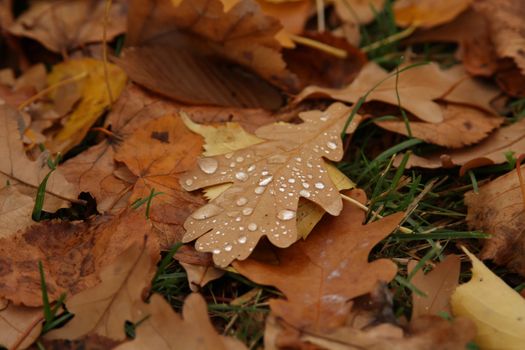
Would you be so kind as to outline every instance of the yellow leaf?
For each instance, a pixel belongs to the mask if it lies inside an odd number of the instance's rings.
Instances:
[[[70,114],[63,128],[53,137],[48,146],[53,152],[65,152],[70,149],[81,141],[87,133],[91,127],[110,105],[111,101],[109,94],[104,72],[104,62],[89,58],[70,60],[54,66],[52,71],[48,76],[48,83],[50,87],[66,79],[70,79],[76,76],[80,77],[85,76],[80,79],[76,79],[66,86],[70,89],[75,88],[80,90],[81,99]],[[108,63],[107,65],[109,86],[111,90],[112,99],[116,100],[124,88],[127,78],[125,74],[120,68],[115,65]],[[51,94],[51,98],[55,100],[59,98],[57,91]]]
[[[476,324],[478,331],[475,341],[482,349],[522,349],[525,342],[525,299],[507,285],[472,254],[466,248],[462,248],[472,261],[472,277],[469,282],[458,287],[451,298],[451,304],[454,315],[469,318]]]

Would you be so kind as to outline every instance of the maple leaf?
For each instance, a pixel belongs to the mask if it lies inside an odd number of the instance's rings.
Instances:
[[[458,284],[461,264],[459,256],[455,255],[448,255],[444,260],[439,263],[429,272],[424,274],[423,268],[417,271],[410,281],[416,288],[425,294],[425,297],[412,292],[412,320],[416,320],[425,315],[438,315],[442,312],[451,312],[449,304],[449,299],[456,288]],[[416,266],[418,262],[411,260],[408,265],[408,272],[410,275]]]
[[[0,188],[5,187],[7,183],[15,187],[22,193],[35,198],[37,189],[50,170],[46,163],[48,152],[43,152],[36,161],[32,161],[27,157],[23,147],[22,138],[19,128],[20,123],[23,123],[20,113],[8,105],[0,105]],[[46,188],[46,195],[44,203],[44,210],[52,212],[65,205],[69,202],[75,202],[77,197],[77,193],[72,185],[63,177],[60,167],[49,177]]]
[[[45,335],[45,339],[76,339],[89,334],[95,334],[115,340],[124,340],[126,336],[124,326],[126,321],[136,322],[142,319],[135,314],[134,307],[137,302],[142,302],[143,294],[146,288],[149,288],[150,282],[155,272],[155,264],[159,257],[158,249],[154,255],[148,247],[149,243],[143,240],[141,244],[135,243],[119,255],[114,262],[100,271],[100,283],[93,287],[80,292],[67,299],[66,304],[68,311],[76,315],[73,319],[61,328],[53,330]]]
[[[512,152],[519,154],[525,153],[525,140],[522,138],[525,131],[525,120],[521,120],[511,125],[498,129],[488,137],[478,144],[457,150],[437,152],[424,157],[415,155],[411,155],[406,165],[407,168],[414,167],[421,167],[434,169],[442,167],[449,168],[457,165],[461,166],[459,174],[463,175],[470,169],[482,166],[503,163],[507,161],[506,154]],[[394,164],[399,164],[402,158],[402,154],[395,159]]]
[[[304,123],[296,125],[288,124],[276,124],[260,127],[255,134],[266,141],[241,150],[218,156],[202,158],[198,160],[199,167],[185,174],[181,179],[182,186],[188,191],[229,182],[234,184],[208,204],[194,212],[183,224],[186,231],[183,241],[188,242],[198,238],[195,245],[198,251],[214,252],[214,262],[221,266],[225,266],[235,259],[245,259],[251,252],[261,237],[267,236],[271,243],[280,247],[286,247],[297,241],[296,215],[299,198],[303,197],[317,204],[332,215],[338,215],[342,208],[342,201],[324,166],[323,157],[335,161],[340,160],[343,154],[340,136],[350,112],[349,108],[337,102],[324,111],[311,111],[298,114]],[[346,131],[351,132],[357,127],[360,117],[356,117]]]
[[[479,260],[467,250],[462,248],[472,262],[472,277],[470,281],[459,286],[454,292],[451,298],[451,304],[454,315],[468,318],[474,322],[478,330],[477,335],[474,340],[481,347],[485,349],[520,349],[525,341],[525,299],[491,271]]]
[[[149,316],[137,327],[135,340],[119,345],[115,350],[152,349],[207,349],[230,350],[242,350],[247,348],[240,341],[234,338],[218,335],[208,318],[206,302],[199,294],[192,293],[186,298],[183,309],[182,317],[173,312],[171,305],[164,300],[162,296],[155,294],[151,297],[149,305],[142,303],[134,308],[135,319],[143,319],[145,315]]]
[[[283,292],[287,299],[275,299],[270,301],[270,306],[273,313],[298,329],[329,330],[343,325],[350,310],[352,299],[372,291],[378,281],[389,282],[395,275],[398,267],[392,262],[383,258],[369,263],[368,256],[372,248],[395,229],[403,217],[404,213],[397,213],[375,222],[363,226],[365,214],[362,210],[348,203],[339,217],[330,217],[319,225],[317,230],[309,236],[307,240],[298,242],[289,248],[277,252],[279,265],[261,263],[252,259],[234,262],[233,267],[240,273],[257,283],[274,286]],[[360,190],[355,190],[351,192],[355,199],[362,203],[366,201],[366,194]]]
[[[104,21],[104,14],[105,2],[98,0],[85,1],[81,0],[54,1],[33,2],[27,11],[18,17],[15,23],[8,28],[9,32],[15,35],[28,37],[37,40],[49,50],[60,53],[66,53],[70,50],[91,43],[103,41]],[[126,17],[127,5],[125,1],[115,0],[110,9],[106,29],[106,38],[110,40],[126,30]]]
[[[31,308],[23,306],[16,306],[12,304],[9,304],[4,307],[0,307],[0,329],[3,329],[0,333],[0,345],[9,349],[27,349],[39,336],[42,328],[43,318],[43,312],[41,308]]]
[[[500,126],[504,122],[504,117],[492,115],[479,109],[463,105],[451,103],[444,103],[440,102],[439,105],[443,114],[443,121],[439,123],[429,123],[421,121],[409,116],[409,121],[411,136],[417,138],[421,139],[429,143],[451,148],[459,148],[476,143],[487,137],[491,131]],[[404,120],[387,120],[383,121],[376,121],[375,124],[384,129],[394,132],[409,136],[406,124]],[[384,113],[380,115],[394,115],[400,112],[392,107],[389,114]],[[375,110],[372,115],[379,115]]]
[[[447,70],[441,70],[437,64],[433,63],[411,67],[400,72],[397,79],[395,74],[390,74],[374,62],[369,62],[360,72],[352,83],[341,89],[332,89],[313,86],[306,87],[296,98],[296,102],[311,97],[328,96],[337,100],[354,103],[367,94],[366,101],[380,101],[398,106],[400,101],[402,107],[418,118],[431,123],[438,123],[443,121],[443,116],[441,108],[434,100],[443,99],[447,101],[466,104],[484,109],[492,113],[492,108],[487,104],[498,95],[498,91],[486,85],[472,80],[460,66]]]
[[[453,0],[443,1],[421,0],[400,0],[395,3],[393,8],[397,26],[414,26],[427,28],[437,26],[448,22],[452,20],[469,7],[473,0]]]
[[[470,228],[491,234],[490,238],[483,240],[483,248],[480,254],[481,259],[493,259],[495,263],[506,266],[511,270],[525,276],[525,238],[523,229],[525,221],[525,214],[523,210],[523,201],[520,180],[515,170],[501,176],[482,186],[477,193],[470,191],[465,194],[465,203],[468,207],[467,222]],[[520,170],[524,172],[525,166],[522,166]]]

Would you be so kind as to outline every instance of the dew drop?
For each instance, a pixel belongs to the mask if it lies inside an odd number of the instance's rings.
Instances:
[[[241,244],[245,244],[247,241],[247,237],[245,236],[241,236],[238,238],[238,242]]]
[[[256,167],[256,166],[252,164],[252,165],[248,167],[247,171],[250,172],[254,171]]]
[[[252,208],[246,207],[248,208],[245,208],[242,210],[242,214],[248,216],[246,215],[251,215],[253,211],[253,208]]]
[[[254,232],[252,231],[256,231],[258,226],[257,225],[256,223],[250,223],[248,226],[248,230]]]
[[[246,197],[241,197],[239,198],[238,198],[236,202],[237,206],[245,206],[243,205],[247,204],[248,200]]]
[[[265,191],[265,187],[259,186],[260,187],[256,187],[254,191],[257,194],[261,194]]]
[[[221,251],[219,249],[215,249],[211,252],[213,252],[213,254],[220,254]]]
[[[185,183],[187,186],[191,186],[193,184],[193,180],[191,179],[187,179],[185,182]]]
[[[216,159],[212,158],[200,158],[198,161],[198,165],[201,170],[205,173],[208,174],[212,174],[216,172],[218,168],[218,162]]]
[[[194,212],[193,212],[191,216],[195,219],[198,220],[203,220],[214,216],[220,213],[223,209],[220,207],[212,203],[210,203],[198,209]]]
[[[272,156],[269,158],[268,159],[268,163],[271,164],[281,164],[285,163],[288,158],[287,156],[281,154],[277,154],[277,155]]]
[[[236,158],[236,162],[240,163],[244,161],[244,158],[240,156]]]
[[[225,153],[225,158],[228,159],[230,159],[233,155],[233,153],[227,153],[226,155]]]
[[[269,174],[269,172],[267,171],[262,171],[261,174],[263,176],[265,176]]]
[[[327,143],[327,147],[333,150],[335,150],[337,148],[337,144],[334,142],[330,142],[332,141],[328,142]]]
[[[308,189],[310,186],[308,183],[304,182],[303,181],[302,186],[306,189]]]
[[[296,215],[295,211],[293,211],[285,209],[280,211],[277,216],[280,220],[285,220],[285,221],[293,219]]]
[[[232,168],[234,168],[236,165],[236,163],[234,162],[232,162],[228,165]]]
[[[325,187],[324,183],[320,182],[316,182],[318,183],[315,183],[315,187],[318,189],[324,189]]]
[[[246,181],[248,179],[248,175],[244,172],[238,172],[235,174],[235,178],[241,181]]]
[[[304,189],[299,192],[299,193],[302,197],[309,198],[310,196],[310,192]]]
[[[226,245],[224,248],[224,250],[228,252],[232,250],[233,246],[232,248],[232,245]]]
[[[272,181],[273,177],[274,176],[271,175],[267,176],[261,179],[259,183],[259,186],[265,186],[267,185]]]

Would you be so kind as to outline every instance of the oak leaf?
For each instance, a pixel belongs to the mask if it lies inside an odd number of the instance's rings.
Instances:
[[[198,251],[213,252],[215,264],[225,267],[235,259],[245,259],[263,236],[267,236],[271,243],[279,247],[287,247],[298,239],[296,224],[297,208],[300,196],[317,204],[332,215],[338,215],[342,208],[342,201],[324,166],[324,158],[335,161],[340,160],[343,154],[340,136],[351,109],[339,103],[335,103],[325,111],[311,111],[298,114],[305,122],[297,125],[280,123],[261,127],[256,132],[256,136],[266,141],[241,150],[218,156],[202,158],[198,160],[199,167],[185,174],[181,179],[182,186],[189,191],[225,183],[234,183],[218,197],[196,211],[185,221],[186,234],[183,239],[185,243],[199,238],[195,245]],[[345,132],[352,132],[357,127],[360,117],[356,116]]]
[[[376,16],[376,14],[381,12],[384,8],[385,0],[330,0],[326,2],[334,3],[336,14],[345,22],[348,22],[360,24],[365,24],[371,22]]]
[[[471,80],[461,68],[455,68],[447,70],[441,70],[437,64],[433,63],[411,67],[399,73],[397,80],[395,72],[390,74],[375,63],[369,62],[360,72],[352,83],[341,89],[333,89],[310,86],[306,88],[295,98],[298,102],[309,97],[327,96],[337,100],[355,103],[372,89],[365,101],[381,101],[397,106],[400,102],[402,107],[418,118],[427,122],[436,123],[442,122],[444,118],[440,106],[433,100],[444,99],[451,102],[464,103],[472,106],[486,109],[490,99],[497,96],[499,92],[482,84]],[[479,94],[484,97],[483,99],[473,98]]]
[[[407,168],[414,167],[434,168],[460,166],[460,174],[464,174],[470,169],[482,166],[503,163],[507,161],[506,154],[513,151],[517,154],[525,153],[525,141],[522,136],[525,132],[525,120],[521,120],[511,125],[498,129],[481,142],[475,145],[456,150],[437,152],[424,157],[413,155],[408,159]],[[400,164],[401,156],[397,157],[394,164]]]
[[[189,286],[193,292],[197,292],[208,283],[214,280],[218,279],[224,275],[226,271],[219,269],[215,268],[212,264],[205,266],[194,264],[187,263],[179,261],[180,265],[183,267],[186,272]]]
[[[425,294],[425,297],[412,292],[412,320],[416,323],[418,318],[427,315],[439,315],[440,312],[451,313],[449,302],[451,296],[458,284],[461,263],[458,255],[448,255],[444,260],[439,263],[429,272],[425,274],[423,269],[418,270],[410,281],[416,288]],[[408,265],[408,273],[410,274],[417,264],[417,261],[410,261]]]
[[[278,90],[270,84],[292,91],[296,89],[297,79],[288,71],[280,53],[280,44],[274,37],[282,28],[277,20],[263,14],[255,0],[241,0],[225,12],[221,0],[211,0],[185,1],[175,4],[168,0],[148,1],[136,0],[131,3],[129,14],[127,44],[131,45],[116,62],[127,72],[131,79],[151,90],[185,103],[196,104],[245,107],[263,107],[269,109],[276,109],[282,104],[282,98]],[[263,80],[251,72],[255,73],[267,81]]]
[[[483,349],[521,349],[525,340],[525,299],[491,271],[479,260],[467,250],[463,248],[472,262],[472,277],[470,281],[459,286],[452,295],[451,304],[454,315],[470,318],[476,325],[478,330],[475,342]]]
[[[22,230],[34,223],[31,218],[31,214],[34,206],[34,199],[31,197],[20,193],[17,189],[12,186],[7,186],[0,189],[0,237],[8,237],[18,230]]]
[[[525,237],[524,232],[525,216],[520,180],[515,170],[509,173],[501,176],[482,186],[477,194],[471,191],[465,194],[465,203],[468,207],[467,222],[470,228],[482,231],[491,234],[490,238],[483,240],[483,248],[480,254],[480,259],[491,259],[499,265],[503,265],[525,277]],[[522,166],[520,171],[524,172],[525,166]]]
[[[153,254],[148,247],[150,243],[143,239],[143,243],[135,243],[119,255],[113,263],[105,267],[100,273],[100,283],[90,289],[86,289],[74,295],[66,300],[66,305],[69,312],[75,314],[74,318],[63,327],[51,331],[45,335],[45,339],[76,339],[86,335],[95,334],[115,340],[124,340],[126,336],[124,326],[126,321],[137,322],[142,318],[136,316],[135,310],[136,302],[141,302],[145,291],[150,285],[151,280],[155,272],[155,264],[159,257],[158,250]]]
[[[39,336],[42,328],[43,318],[43,310],[40,308],[33,308],[22,306],[16,306],[12,304],[9,304],[4,307],[0,308],[0,346],[10,349],[27,349]]]
[[[396,1],[393,7],[396,24],[400,26],[414,26],[427,28],[432,27],[449,22],[459,15],[469,7],[473,0],[455,0],[443,1],[421,0],[399,0],[401,1]]]
[[[15,187],[20,192],[33,198],[36,198],[37,188],[50,170],[46,162],[48,156],[47,152],[42,153],[38,159],[34,161],[28,158],[23,147],[22,136],[18,126],[23,123],[22,118],[19,112],[8,105],[0,105],[0,188],[5,187],[7,183]],[[46,188],[46,195],[44,203],[44,210],[50,211],[54,211],[66,205],[68,201],[76,201],[77,193],[74,188],[64,177],[61,171],[60,166],[49,178]]]
[[[413,137],[421,139],[429,143],[451,148],[458,148],[477,143],[488,136],[490,132],[500,126],[503,122],[504,118],[499,116],[495,116],[479,109],[463,105],[451,103],[440,103],[439,104],[443,114],[443,121],[439,123],[429,123],[412,118],[409,118],[410,131]],[[404,120],[387,120],[383,121],[376,121],[375,124],[384,129],[408,136],[408,132],[406,124]],[[393,110],[393,114],[398,114],[399,110]]]
[[[164,300],[160,295],[154,294],[151,298],[149,304],[140,303],[134,307],[134,319],[146,319],[137,327],[135,339],[116,347],[115,350],[131,350],[160,349],[164,350],[175,349],[197,349],[242,350],[247,348],[239,340],[229,337],[218,335],[209,320],[205,300],[198,294],[190,294],[185,301],[181,317],[173,311],[171,305]]]
[[[233,267],[241,274],[260,284],[273,285],[283,292],[287,299],[274,299],[269,302],[273,313],[298,329],[320,330],[325,331],[337,328],[343,325],[349,313],[352,304],[351,300],[361,295],[371,292],[379,281],[387,282],[394,278],[398,267],[392,262],[383,258],[369,263],[368,257],[372,248],[395,229],[403,217],[403,213],[397,213],[375,222],[363,226],[364,215],[362,210],[350,204],[346,204],[340,216],[326,218],[314,233],[309,236],[307,240],[298,242],[286,249],[277,251],[279,265],[265,264],[252,259],[234,262]],[[362,203],[366,201],[366,194],[360,190],[356,190],[351,193],[355,199]]]
[[[37,40],[49,50],[64,54],[71,50],[90,43],[102,42],[103,38],[105,1],[97,0],[53,0],[32,2],[28,10],[18,17],[13,25],[8,28],[9,32],[15,35],[28,37]],[[106,36],[109,41],[126,30],[126,18],[127,6],[126,1],[118,0],[112,2],[106,27]]]

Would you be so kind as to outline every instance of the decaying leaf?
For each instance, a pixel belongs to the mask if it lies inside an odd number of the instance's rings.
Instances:
[[[111,97],[108,89],[104,69],[104,62],[88,58],[72,60],[58,64],[54,67],[48,78],[49,85],[53,85],[66,79],[81,76],[80,81],[72,82],[79,89],[82,96],[80,100],[73,110],[64,126],[52,139],[47,146],[55,152],[64,152],[79,144],[91,127],[102,114],[108,106],[112,103],[112,99],[117,99],[125,85],[127,77],[119,67],[109,63],[107,65],[107,70],[109,86],[111,90]],[[50,97],[57,99],[56,93]]]
[[[219,278],[223,276],[226,271],[216,268],[211,264],[207,266],[203,266],[194,264],[187,263],[180,261],[180,265],[183,267],[186,272],[188,281],[190,288],[193,292],[197,292],[208,283]]]
[[[176,314],[168,303],[159,295],[155,294],[151,298],[149,304],[139,303],[133,309],[134,319],[142,319],[148,317],[136,328],[136,338],[117,347],[116,350],[177,349],[197,349],[242,350],[246,348],[238,339],[218,335],[208,317],[206,304],[203,298],[198,294],[192,294],[185,299],[182,317]]]
[[[480,259],[493,259],[497,264],[506,266],[511,270],[525,276],[525,233],[524,229],[525,219],[524,205],[519,178],[515,170],[497,178],[479,189],[479,193],[469,192],[465,194],[465,202],[468,208],[467,221],[470,227],[491,234],[491,237],[483,241],[483,249],[480,255]],[[525,166],[521,166],[521,171],[525,171]]]
[[[503,163],[507,161],[506,154],[513,152],[517,154],[525,153],[525,139],[522,138],[525,131],[525,120],[521,120],[513,124],[497,130],[479,144],[461,149],[449,151],[444,151],[424,157],[412,155],[408,161],[407,168],[412,167],[437,168],[442,167],[449,168],[457,165],[461,166],[460,174],[464,174],[470,169],[482,166]],[[395,163],[399,164],[401,158],[397,157]]]
[[[397,80],[395,74],[390,74],[374,62],[369,62],[361,71],[354,81],[349,85],[341,89],[331,89],[314,86],[306,87],[297,97],[297,101],[310,97],[328,96],[333,99],[355,103],[373,88],[374,88],[368,95],[366,101],[380,101],[398,106],[398,96],[402,107],[418,118],[427,122],[436,123],[442,122],[444,118],[441,108],[434,100],[442,98],[451,102],[462,103],[481,108],[487,108],[486,96],[495,97],[498,92],[468,78],[465,72],[459,68],[455,68],[447,70],[441,70],[437,64],[433,63],[411,67],[397,75]],[[481,99],[473,98],[478,93],[486,98]]]
[[[19,230],[22,230],[34,223],[31,218],[31,214],[34,206],[34,199],[27,195],[20,193],[14,186],[7,186],[0,189],[0,237],[7,237]]]
[[[244,107],[263,107],[269,109],[275,109],[281,105],[282,99],[278,91],[268,83],[250,72],[254,72],[271,83],[291,91],[296,90],[297,79],[288,71],[280,53],[280,44],[274,37],[282,28],[278,21],[263,14],[255,0],[241,0],[225,12],[221,0],[182,1],[177,5],[168,0],[150,1],[134,0],[130,6],[127,41],[131,47],[123,51],[123,56],[117,62],[127,72],[131,79],[152,90],[179,101],[191,104],[197,104]]]
[[[30,160],[26,155],[23,147],[22,138],[19,126],[22,122],[22,118],[18,111],[5,104],[0,106],[0,188],[5,187],[8,183],[15,187],[21,193],[29,196],[34,199],[39,185],[50,170],[46,162],[48,156],[47,152],[42,153],[40,157],[35,161]],[[74,188],[64,177],[59,167],[49,178],[46,188],[46,195],[44,203],[44,210],[53,212],[59,208],[66,205],[68,201],[75,201],[77,197],[77,193]]]
[[[250,259],[232,263],[235,269],[257,283],[275,286],[284,293],[287,299],[276,299],[269,301],[273,313],[298,329],[320,330],[324,331],[343,326],[351,307],[353,298],[368,293],[374,289],[378,281],[388,282],[394,277],[397,269],[394,263],[385,259],[368,262],[368,256],[372,248],[382,239],[394,230],[403,217],[403,213],[398,213],[367,225],[363,225],[364,213],[361,209],[347,203],[339,217],[328,217],[318,226],[318,230],[311,234],[307,240],[298,242],[289,248],[277,251],[279,265],[266,264]],[[366,201],[366,194],[360,190],[355,190],[351,193],[355,199],[362,203]]]
[[[422,0],[400,0],[395,2],[394,7],[394,11],[396,24],[402,26],[433,27],[448,22],[452,20],[469,7],[473,0],[452,0],[444,1]]]
[[[412,118],[409,120],[410,130],[413,137],[421,139],[429,143],[451,148],[458,148],[470,145],[478,142],[487,137],[489,133],[501,125],[505,121],[503,117],[492,115],[479,109],[463,105],[451,103],[444,103],[440,102],[439,105],[442,111],[443,117],[443,121],[439,123],[428,123]],[[405,123],[402,119],[396,120],[377,121],[375,124],[387,130],[402,134],[408,136],[408,131]],[[399,114],[398,110],[393,113]]]
[[[425,297],[412,292],[412,320],[417,323],[417,319],[425,315],[438,315],[442,312],[450,313],[449,299],[456,288],[458,284],[460,269],[460,258],[456,255],[448,255],[442,262],[438,264],[429,272],[425,275],[422,269],[417,272],[410,281],[417,289],[426,294]],[[411,261],[408,266],[408,272],[410,273],[416,265],[417,261]]]
[[[126,338],[124,325],[126,321],[136,322],[144,318],[134,312],[137,303],[143,303],[144,292],[150,285],[151,280],[155,272],[155,264],[159,257],[158,251],[152,255],[145,240],[142,244],[138,243],[131,246],[120,255],[116,259],[112,264],[105,267],[100,273],[100,283],[93,287],[80,292],[67,299],[66,304],[68,310],[76,316],[63,327],[52,331],[44,336],[48,339],[76,339],[89,334],[95,334],[115,340],[122,340]]]
[[[326,2],[330,2],[334,4],[336,13],[344,22],[349,23],[365,24],[371,21],[375,18],[376,14],[382,11],[384,6],[385,0],[330,0]]]
[[[213,252],[215,264],[226,266],[235,259],[243,260],[249,255],[261,237],[265,236],[277,247],[287,247],[298,239],[296,224],[297,207],[300,196],[317,204],[332,215],[338,215],[342,208],[342,201],[325,168],[323,158],[336,161],[342,157],[341,133],[351,109],[339,103],[331,105],[326,111],[311,111],[298,114],[305,122],[297,125],[289,124],[275,124],[259,128],[255,134],[266,141],[247,148],[223,155],[198,159],[198,168],[187,173],[181,179],[182,185],[187,191],[225,183],[234,183],[225,192],[205,206],[194,212],[185,222],[186,233],[183,242],[188,242],[197,238],[196,247],[199,251]],[[357,127],[360,117],[356,116],[346,131],[350,133]]]
[[[10,349],[26,349],[37,339],[41,332],[43,320],[43,310],[40,308],[31,308],[23,306],[17,306],[10,304],[3,308],[0,309],[0,346]]]
[[[150,235],[149,240],[152,247],[158,246],[157,238],[151,233],[151,223],[146,219],[143,209],[124,213],[114,217],[102,216],[86,222],[43,222],[5,238],[0,239],[0,268],[2,279],[0,286],[0,296],[18,305],[41,306],[42,302],[38,261],[42,262],[46,278],[48,292],[51,300],[58,298],[61,293],[66,293],[68,297],[97,284],[100,271],[113,262],[126,249],[136,243],[142,243],[145,235]]]
[[[476,324],[478,330],[475,341],[482,349],[521,349],[525,341],[525,299],[519,294],[507,285],[472,254],[464,248],[465,252],[472,261],[472,279],[467,283],[460,285],[452,295],[451,304],[454,314],[468,318]]]
[[[104,15],[105,1],[101,0],[54,0],[50,1],[38,1],[32,2],[30,8],[19,17],[9,30],[14,35],[29,37],[38,41],[49,50],[65,54],[72,49],[91,43],[99,42],[103,40]],[[127,1],[115,0],[112,4],[109,15],[106,31],[107,39],[110,40],[126,30],[126,23]]]

